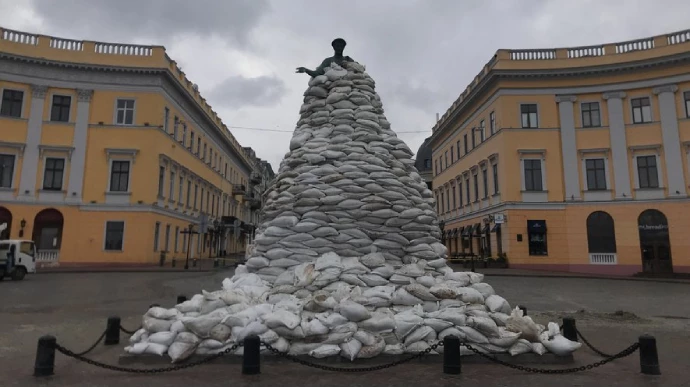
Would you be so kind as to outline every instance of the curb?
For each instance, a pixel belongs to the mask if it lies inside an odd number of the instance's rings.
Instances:
[[[129,269],[114,269],[110,270],[104,269],[71,269],[48,271],[38,271],[31,274],[39,274],[43,275],[69,273],[69,274],[82,273],[86,274],[101,273],[201,273],[220,272],[236,268],[234,266],[227,266],[223,269],[218,269],[186,270],[182,269],[168,270],[159,270],[135,269],[137,268]]]
[[[653,278],[625,277],[611,277],[597,276],[575,275],[549,274],[499,274],[485,273],[477,272],[489,277],[511,277],[534,278],[541,278],[582,279],[607,280],[626,281],[654,282],[661,283],[673,283],[690,285],[690,280],[673,279]]]

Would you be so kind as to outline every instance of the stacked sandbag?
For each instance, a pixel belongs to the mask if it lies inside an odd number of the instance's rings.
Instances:
[[[414,166],[413,153],[403,141],[398,138],[385,117],[380,98],[375,91],[375,82],[358,63],[348,62],[345,69],[334,63],[323,75],[311,79],[300,112],[300,118],[290,144],[290,149],[281,164],[273,186],[268,191],[262,223],[258,228],[251,255],[247,262],[248,269],[272,284],[284,273],[302,264],[311,262],[320,254],[334,252],[343,257],[360,257],[373,252],[382,254],[384,261],[396,270],[407,264],[445,257],[446,249],[439,241],[440,233],[432,194]]]
[[[487,353],[543,353],[550,348],[562,355],[578,347],[534,322],[496,293],[480,273],[454,272],[446,263],[446,248],[439,241],[440,233],[432,195],[415,169],[411,150],[391,131],[373,81],[359,63],[346,63],[344,69],[334,64],[324,74],[311,79],[300,113],[301,117],[266,204],[263,219],[245,265],[238,266],[233,277],[223,281],[223,290],[199,294],[171,309],[151,308],[144,317],[143,327],[132,336],[128,354],[167,354],[176,363],[194,354],[205,355],[221,352],[251,336],[259,336],[262,342],[281,352],[317,357],[340,356],[350,359],[421,352],[451,334]],[[463,346],[461,354],[472,354]],[[233,353],[243,354],[241,346]]]

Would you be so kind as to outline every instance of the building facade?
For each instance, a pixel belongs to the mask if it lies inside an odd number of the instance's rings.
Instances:
[[[6,238],[32,239],[38,244],[38,263],[61,264],[157,264],[163,251],[167,259],[204,258],[243,252],[261,206],[253,201],[255,164],[177,64],[168,57],[163,47],[76,41],[0,28],[0,223],[8,223]]]
[[[632,41],[586,47],[527,50],[499,50],[434,127],[431,141],[437,210],[444,223],[444,235],[451,254],[507,258],[511,267],[625,275],[643,272],[663,273],[690,272],[690,199],[690,30]]]

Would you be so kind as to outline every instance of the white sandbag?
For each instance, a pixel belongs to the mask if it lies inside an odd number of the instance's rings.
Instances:
[[[428,319],[424,319],[424,325],[428,326],[435,330],[436,332],[440,332],[444,330],[453,326],[455,324],[451,322],[446,320],[435,318],[426,318]]]
[[[290,346],[289,342],[285,339],[281,337],[277,341],[273,343],[268,343],[272,346],[271,347],[282,353],[288,352]]]
[[[470,287],[480,292],[485,299],[492,295],[496,294],[492,286],[488,284],[484,283],[478,283],[474,284],[471,284]],[[510,312],[505,312],[508,313]]]
[[[346,323],[349,321],[345,317],[338,313],[332,312],[327,312],[323,313],[316,314],[316,318],[324,325],[329,328],[332,328]]]
[[[388,284],[388,280],[378,275],[374,274],[361,274],[363,275],[359,275],[359,279],[361,279],[367,286],[372,287],[386,285]]]
[[[449,272],[445,274],[445,279],[448,280],[455,281],[461,283],[461,286],[466,286],[470,284],[470,278],[467,272]]]
[[[384,349],[382,353],[386,355],[400,355],[404,353],[404,348],[402,344],[387,344]]]
[[[144,316],[143,321],[142,327],[149,333],[153,333],[160,332],[169,331],[172,325],[173,321],[157,319],[152,317]]]
[[[197,347],[200,341],[194,334],[187,332],[182,332],[177,335],[174,342],[170,345],[167,352],[173,363],[181,361],[193,354]]]
[[[341,261],[341,257],[335,253],[331,252],[322,255],[316,260],[315,265],[315,270],[319,271],[330,268],[345,269]]]
[[[284,326],[280,326],[272,329],[280,336],[291,340],[298,339],[304,339],[305,335],[301,326],[297,326],[297,327],[293,329],[289,329]]]
[[[499,327],[505,327],[508,319],[510,315],[503,313],[495,312],[491,312],[493,313],[489,313],[490,317],[494,320]]]
[[[466,303],[473,304],[483,304],[484,300],[483,296],[476,290],[471,288],[466,287],[454,288],[457,294],[457,298]]]
[[[482,344],[488,344],[488,338],[475,329],[471,327],[465,326],[459,326],[458,329],[465,334],[466,340],[473,343]]]
[[[396,324],[395,333],[398,338],[402,340],[406,337],[415,329],[423,324],[424,319],[421,317],[412,313],[399,313],[394,316],[395,324]]]
[[[394,284],[402,285],[406,285],[412,283],[413,281],[411,277],[401,275],[397,274],[393,274],[389,279],[390,282]]]
[[[223,347],[225,345],[221,342],[213,339],[205,339],[199,343],[198,348],[211,349],[218,349]]]
[[[305,287],[311,284],[316,277],[320,274],[315,270],[315,265],[312,263],[304,263],[295,267],[295,281],[294,285],[300,287]]]
[[[258,336],[267,332],[268,328],[267,326],[258,321],[254,321],[249,323],[246,327],[237,327],[232,329],[233,333],[233,338],[238,342],[242,342],[246,338],[252,336]]]
[[[435,318],[451,322],[452,323],[457,326],[462,326],[466,325],[466,319],[465,310],[463,306],[458,308],[447,308],[441,309],[436,312],[429,313],[426,315],[430,318]]]
[[[367,319],[371,317],[371,313],[362,305],[348,300],[343,300],[339,305],[336,311],[342,315],[350,321],[357,322]]]
[[[323,358],[331,356],[336,356],[342,351],[339,345],[326,344],[320,346],[317,348],[310,351],[309,355],[316,358]]]
[[[176,308],[168,309],[163,308],[159,307],[151,307],[145,314],[149,316],[158,319],[166,320],[178,317],[179,312]]]
[[[135,343],[140,342],[143,335],[148,333],[147,332],[146,329],[142,328],[141,328],[138,330],[130,337],[129,342],[131,343]]]
[[[386,263],[382,266],[376,268],[371,271],[372,274],[375,274],[380,276],[384,278],[389,278],[394,275],[395,269],[392,265]]]
[[[532,344],[528,341],[524,339],[519,339],[512,345],[508,351],[512,357],[521,354],[532,352],[533,350]]]
[[[361,343],[363,344],[361,345],[368,346],[376,344],[377,336],[369,332],[361,330],[358,330],[352,337]]]
[[[209,338],[222,342],[224,342],[230,338],[231,332],[231,328],[226,325],[221,323],[213,327],[209,333]]]
[[[341,262],[343,266],[343,274],[363,274],[367,273],[371,270],[369,269],[361,263],[359,261],[356,257],[346,257],[342,258]]]
[[[473,284],[481,283],[484,279],[484,274],[480,273],[472,272],[467,272],[468,275],[470,279],[470,283]]]
[[[202,302],[200,308],[199,313],[202,315],[208,314],[218,309],[223,308],[227,306],[225,302],[223,300],[219,299],[214,299],[216,300],[207,300]]]
[[[540,341],[539,334],[540,336],[541,331],[537,325],[532,320],[529,316],[523,316],[523,312],[517,306],[512,312],[510,317],[507,319],[505,327],[508,331],[519,333],[521,333],[521,338],[534,343],[539,343]]]
[[[355,339],[352,339],[348,341],[339,345],[341,350],[340,355],[350,360],[350,361],[354,361],[362,347],[362,343]]]
[[[572,341],[566,338],[560,333],[560,329],[556,323],[550,322],[548,325],[548,330],[540,334],[540,341],[548,351],[553,353],[558,356],[567,356],[576,350],[580,348],[582,344],[578,342]]]
[[[257,270],[264,267],[268,267],[270,263],[269,259],[268,259],[264,257],[252,257],[246,261],[246,266],[251,269],[255,269]]]
[[[420,299],[424,301],[438,301],[438,298],[431,293],[428,288],[423,285],[416,283],[417,284],[412,284],[405,286],[405,290],[411,295]]]
[[[448,299],[455,299],[457,296],[457,292],[451,288],[446,285],[440,284],[442,285],[434,285],[430,287],[429,291],[431,294],[439,299],[445,300]],[[419,278],[424,278],[423,276]]]
[[[392,303],[398,305],[406,305],[411,306],[424,303],[422,300],[412,295],[403,288],[401,287],[396,290],[393,295]]]
[[[532,352],[537,353],[535,354],[541,355],[545,354],[547,352],[547,348],[541,343],[530,343],[532,348]]]
[[[469,317],[475,317],[490,318],[490,316],[489,312],[485,311],[486,310],[476,309],[471,307],[467,307],[466,310],[466,315]],[[474,304],[469,304],[472,305],[476,305]]]
[[[416,282],[428,288],[432,288],[436,285],[436,281],[434,277],[426,275],[416,278]]]
[[[467,325],[472,327],[483,334],[488,337],[499,337],[499,331],[497,326],[495,322],[489,317],[473,317],[467,317]]]
[[[425,301],[423,305],[423,311],[427,313],[435,312],[436,311],[440,310],[440,302],[436,301]]]
[[[441,258],[433,260],[432,260],[428,262],[428,265],[433,268],[435,269],[443,267],[447,265],[447,262],[445,258]]]
[[[415,354],[423,352],[427,350],[430,346],[427,342],[423,341],[417,341],[409,345],[405,345],[405,349],[404,352],[406,353]]]
[[[185,317],[181,318],[181,320],[185,326],[185,328],[196,335],[201,338],[209,338],[211,329],[213,328],[222,321],[222,318],[218,317],[202,316],[197,317]]]
[[[394,330],[396,325],[395,321],[393,317],[389,315],[377,312],[372,314],[372,316],[368,319],[358,322],[358,326],[361,328],[374,333],[389,332]]]
[[[146,343],[146,347],[143,353],[161,356],[163,356],[168,350],[168,345],[165,345],[156,343],[148,342],[150,343]]]
[[[506,348],[510,348],[518,341],[520,337],[520,333],[511,332],[502,327],[499,327],[499,333],[498,337],[488,337],[489,343],[501,347]]]
[[[385,265],[385,258],[382,253],[375,252],[373,253],[367,254],[360,258],[360,262],[365,266],[369,268],[374,268],[379,267]]]
[[[368,346],[362,346],[357,356],[359,358],[372,358],[379,355],[384,349],[386,344],[384,340],[379,336],[375,344]]]
[[[278,334],[274,331],[269,329],[265,332],[259,335],[259,339],[260,339],[262,343],[266,343],[271,344],[277,342],[280,338]]]
[[[400,269],[396,270],[396,274],[403,276],[416,278],[424,275],[424,272],[422,268],[421,268],[416,264],[409,264],[402,266]]]
[[[363,291],[362,295],[367,298],[379,297],[384,299],[391,300],[393,296],[395,290],[395,286],[376,286]]]
[[[305,336],[306,337],[318,335],[323,335],[329,333],[329,328],[327,327],[317,319],[313,319],[309,320],[304,320],[300,323]]]
[[[279,309],[274,311],[274,312],[264,316],[264,322],[268,328],[274,329],[278,327],[285,327],[290,330],[294,329],[299,325],[301,321],[299,317],[292,313],[286,310]]]
[[[485,304],[491,312],[496,312],[507,313],[505,314],[512,312],[509,304],[503,297],[496,295],[492,295],[485,299]]]
[[[290,285],[294,285],[295,281],[295,275],[294,270],[288,270],[277,276],[273,286]]]
[[[342,274],[340,278],[343,281],[351,285],[360,286],[364,287],[368,286],[366,283],[359,278],[359,275],[353,274]]]
[[[438,339],[443,340],[445,337],[450,336],[454,336],[461,340],[461,341],[465,339],[466,336],[464,332],[456,328],[453,327],[445,329],[438,334]]]
[[[169,332],[159,332],[149,335],[148,342],[158,344],[165,346],[167,351],[167,347],[173,343],[177,333]]]
[[[317,343],[291,342],[289,350],[289,354],[293,356],[297,356],[306,355],[313,350],[319,348],[323,344]]]

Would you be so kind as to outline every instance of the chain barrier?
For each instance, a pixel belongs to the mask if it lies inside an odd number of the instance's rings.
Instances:
[[[639,343],[635,343],[617,354],[595,363],[573,368],[561,369],[544,369],[529,367],[508,363],[490,355],[484,353],[474,348],[470,345],[466,343],[460,343],[464,346],[476,354],[498,364],[514,369],[527,372],[545,374],[563,374],[579,372],[596,368],[606,364],[614,360],[626,357],[632,354],[639,349]]]
[[[382,370],[403,364],[422,357],[428,354],[440,346],[443,346],[443,341],[439,341],[425,350],[406,358],[387,364],[365,367],[337,367],[314,363],[275,349],[269,343],[261,343],[270,351],[281,357],[283,357],[297,363],[310,367],[328,371],[352,373],[356,373]]]
[[[102,334],[93,345],[84,351],[77,353],[77,355],[82,356],[87,354],[97,347],[97,345],[102,341],[105,336],[107,331],[104,331]]]
[[[137,329],[131,331],[126,329],[120,325],[120,330],[125,333],[131,335],[132,335],[138,331],[142,327],[136,328]]]
[[[75,353],[65,348],[58,344],[56,344],[56,350],[67,356],[84,362],[91,365],[102,368],[114,371],[123,372],[142,374],[153,374],[176,371],[204,364],[221,357],[230,354],[243,345],[243,343],[238,343],[216,354],[209,356],[197,361],[163,368],[144,369],[130,368],[111,365],[89,359],[80,354]]]
[[[596,348],[582,335],[580,331],[576,329],[576,332],[579,338],[593,351],[599,355],[606,358],[612,357],[612,355],[603,352]]]

